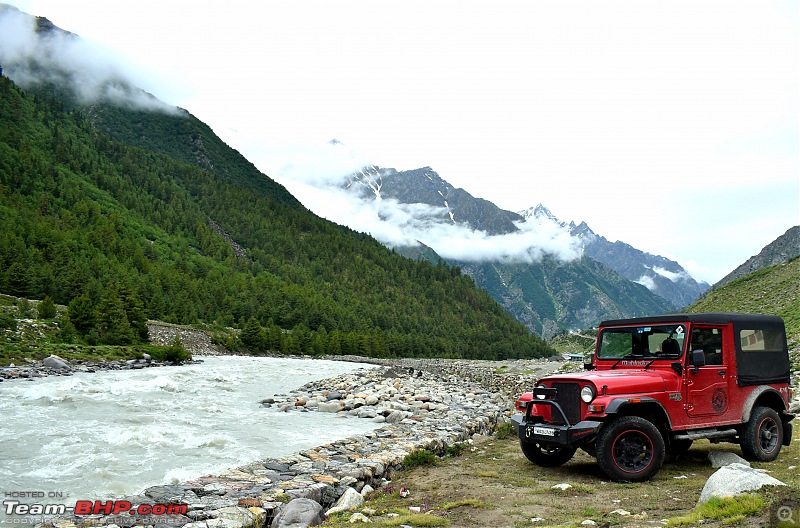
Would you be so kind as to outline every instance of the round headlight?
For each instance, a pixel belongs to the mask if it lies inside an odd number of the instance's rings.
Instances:
[[[536,395],[536,398],[542,400],[543,400],[547,397],[543,394],[538,394],[540,395]],[[540,385],[536,388],[547,388],[547,387],[543,385]]]
[[[581,389],[580,396],[583,401],[588,404],[595,398],[595,393],[594,389],[590,386],[586,386]]]

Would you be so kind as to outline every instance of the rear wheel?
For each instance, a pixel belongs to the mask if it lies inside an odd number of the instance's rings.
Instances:
[[[783,428],[782,423],[776,411],[768,407],[759,406],[753,409],[750,419],[745,426],[740,437],[740,446],[746,459],[758,461],[771,461],[778,457],[783,441]]]
[[[664,460],[665,454],[665,445],[663,437],[658,429],[650,422],[643,418],[635,416],[625,416],[613,420],[602,429],[597,440],[597,459],[600,466],[609,477],[616,481],[638,482],[650,479],[658,472]]]
[[[520,446],[523,453],[531,462],[539,466],[548,467],[556,467],[562,465],[570,460],[576,452],[576,448],[572,448],[547,444],[525,442],[521,441]]]

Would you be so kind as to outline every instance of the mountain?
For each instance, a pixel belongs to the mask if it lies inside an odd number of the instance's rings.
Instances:
[[[290,353],[489,358],[548,356],[553,350],[508,314],[489,296],[456,268],[405,259],[368,236],[315,216],[282,187],[221,141],[210,128],[185,111],[154,104],[144,107],[111,96],[108,86],[134,86],[109,78],[89,100],[70,85],[74,76],[63,64],[53,65],[39,56],[60,52],[48,41],[67,38],[43,18],[32,20],[32,53],[12,61],[0,50],[4,76],[0,76],[0,291],[20,297],[40,299],[48,296],[71,309],[71,324],[62,333],[62,339],[104,343],[110,338],[109,324],[126,320],[128,313],[179,324],[206,323],[240,328],[242,344],[254,351],[277,350]],[[4,75],[19,75],[25,90]],[[138,337],[120,328],[128,343]],[[0,15],[22,16],[7,7]],[[98,319],[82,329],[89,315]],[[78,320],[75,305],[87,318]]]
[[[800,256],[800,226],[794,226],[788,230],[774,241],[763,248],[757,255],[753,256],[719,281],[706,293],[700,298],[705,298],[714,291],[731,282],[767,267],[785,263]]]
[[[604,236],[596,235],[584,221],[577,225],[573,222],[567,224],[559,220],[544,205],[540,204],[519,214],[524,218],[532,218],[545,219],[568,228],[571,234],[580,240],[584,255],[604,264],[626,278],[645,286],[657,295],[667,300],[674,308],[681,308],[689,305],[708,289],[709,285],[705,281],[698,282],[678,263],[664,257],[644,252],[620,241],[610,242]]]
[[[433,214],[431,218],[446,223],[459,224],[483,231],[490,235],[510,233],[518,229],[513,223],[523,220],[520,215],[499,209],[489,201],[474,197],[462,189],[454,187],[444,180],[430,167],[399,172],[391,168],[383,168],[370,165],[347,177],[344,187],[352,190],[364,199],[374,199],[393,198],[408,204],[426,204],[440,209],[438,216]]]
[[[787,337],[795,366],[794,370],[800,369],[800,257],[795,257],[784,262],[761,268],[751,273],[717,286],[704,297],[691,305],[686,311],[697,312],[721,311],[728,312],[762,313],[782,316],[786,325]],[[775,245],[775,241],[767,247]]]
[[[475,198],[462,189],[454,188],[429,167],[408,171],[369,166],[348,176],[344,186],[362,200],[395,200],[404,204],[424,204],[431,207],[424,212],[424,221],[476,230],[486,237],[494,237],[494,246],[507,245],[510,253],[489,257],[445,255],[446,261],[470,276],[506,309],[529,328],[546,337],[568,330],[594,326],[599,320],[667,312],[677,308],[674,303],[653,293],[646,287],[623,276],[606,264],[585,254],[581,258],[579,249],[566,246],[587,243],[591,237],[599,238],[586,227],[581,238],[577,227],[572,234],[543,205],[522,214],[503,210],[487,200]],[[550,250],[520,247],[532,239],[520,234],[531,234]],[[413,247],[405,246],[394,247],[400,253],[416,259]],[[442,250],[424,241],[434,251],[441,254]],[[504,236],[507,243],[500,244]]]

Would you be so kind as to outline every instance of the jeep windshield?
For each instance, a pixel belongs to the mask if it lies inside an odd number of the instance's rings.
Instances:
[[[686,327],[681,324],[663,324],[659,325],[604,328],[599,339],[599,347],[597,351],[597,359],[616,359],[620,360],[629,358],[662,359],[678,359],[683,353],[686,334]]]

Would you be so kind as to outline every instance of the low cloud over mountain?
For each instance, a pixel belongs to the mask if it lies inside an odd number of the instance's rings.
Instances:
[[[508,229],[494,229],[489,225],[478,225],[461,214],[452,201],[467,193],[460,189],[453,189],[429,168],[431,187],[425,200],[410,202],[405,198],[401,201],[382,192],[386,177],[399,174],[396,170],[379,168],[364,162],[362,158],[334,140],[314,151],[298,150],[292,162],[277,168],[272,174],[306,206],[317,214],[361,232],[366,232],[390,247],[425,245],[431,247],[443,258],[469,262],[493,261],[508,263],[529,263],[540,260],[545,253],[566,261],[581,257],[580,241],[570,235],[569,229],[552,222],[536,219],[525,221],[517,215],[502,210],[501,215]],[[393,180],[397,185],[403,182],[403,177]],[[499,211],[492,203],[477,199]],[[472,203],[477,200],[469,196]]]
[[[60,90],[69,87],[71,94],[79,103],[84,104],[99,100],[140,109],[177,113],[179,109],[163,102],[137,87],[136,80],[138,73],[129,67],[122,66],[125,62],[111,52],[87,40],[58,28],[45,18],[28,15],[9,5],[0,4],[0,63],[4,74],[25,88],[42,84],[49,84]]]

